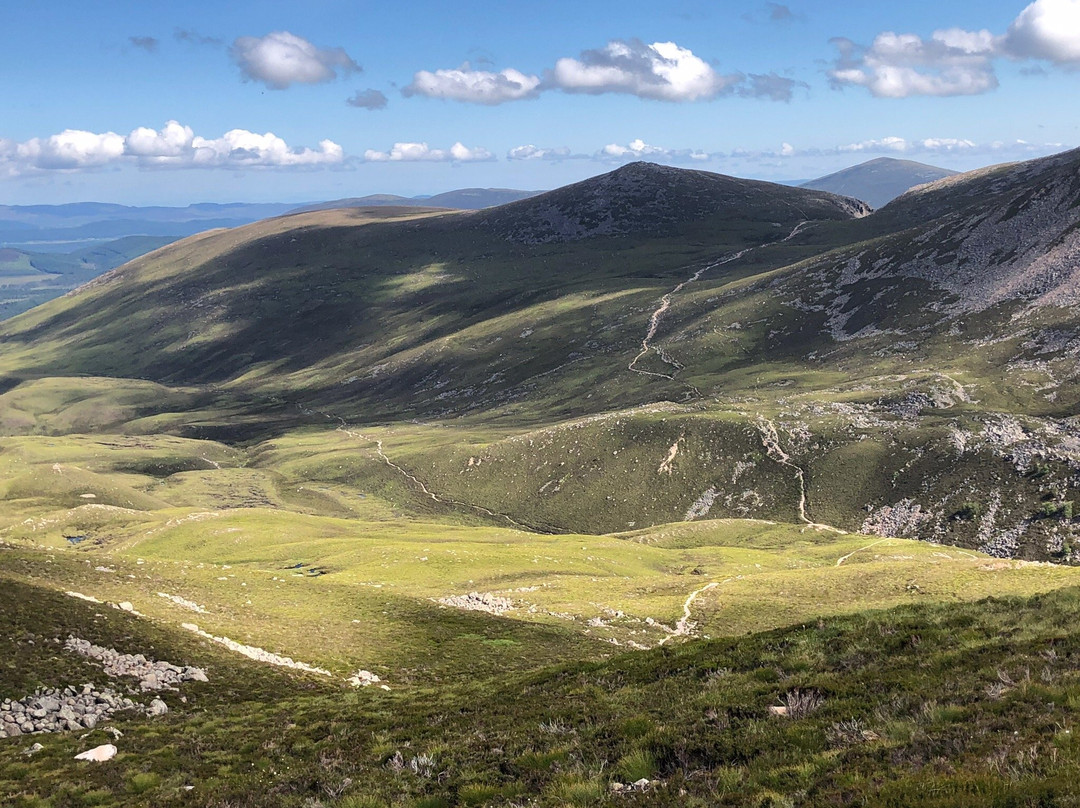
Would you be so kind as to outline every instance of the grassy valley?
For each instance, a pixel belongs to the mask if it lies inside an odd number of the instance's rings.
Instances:
[[[69,635],[124,652],[206,669],[207,679],[164,694],[166,715],[117,714],[113,728],[0,739],[0,802],[22,805],[562,806],[567,805],[1068,805],[1074,798],[1078,571],[1076,323],[1067,260],[1077,240],[1076,153],[955,177],[910,192],[876,213],[847,197],[641,164],[492,210],[452,212],[390,206],[307,212],[181,240],[0,325],[0,621],[12,652],[0,668],[0,699],[25,700],[39,687],[124,685],[62,646]],[[120,752],[111,765],[76,769],[74,753],[113,738]],[[41,274],[20,252],[11,278]]]

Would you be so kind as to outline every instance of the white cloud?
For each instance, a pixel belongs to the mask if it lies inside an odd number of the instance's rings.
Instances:
[[[759,158],[796,158],[850,155],[928,156],[933,155],[958,155],[1025,156],[1029,157],[1050,153],[1061,148],[1061,144],[1034,144],[1020,140],[1008,142],[1000,141],[981,143],[967,138],[935,137],[911,139],[895,136],[877,138],[830,147],[800,149],[785,141],[778,151],[740,152],[739,156]]]
[[[869,48],[861,48],[848,40],[833,40],[840,51],[840,57],[829,74],[835,86],[853,85],[866,87],[876,97],[901,98],[913,96],[950,96],[980,94],[999,86],[992,62],[997,41],[989,31],[972,32],[959,29],[935,31],[930,39],[925,40],[916,35],[887,32],[878,35]]]
[[[336,78],[339,70],[345,74],[360,71],[360,66],[341,48],[319,49],[310,42],[287,31],[271,32],[263,37],[241,37],[235,40],[230,49],[230,54],[246,79],[263,83],[271,89],[285,89],[294,83],[311,84],[327,82]]]
[[[182,158],[191,151],[194,132],[190,127],[182,125],[175,121],[169,121],[160,131],[147,127],[139,127],[129,134],[125,142],[125,153],[138,158],[146,162],[164,164],[175,158]]]
[[[505,69],[499,72],[473,69],[469,62],[456,69],[416,72],[412,82],[401,91],[406,97],[416,95],[489,105],[534,98],[550,90],[587,94],[624,93],[647,99],[677,102],[709,100],[725,94],[737,94],[743,97],[790,101],[796,88],[806,84],[774,73],[745,75],[741,73],[722,75],[697,55],[673,42],[657,42],[650,44],[635,40],[611,40],[604,48],[583,51],[578,58],[559,58],[552,69],[544,71],[544,78],[514,69]]]
[[[863,86],[877,97],[900,98],[915,96],[949,96],[981,94],[997,88],[998,84],[993,61],[1005,57],[1045,61],[1064,66],[1080,66],[1080,0],[1036,0],[1021,11],[1004,35],[998,36],[986,30],[973,31],[957,28],[935,31],[928,40],[914,34],[880,33],[868,48],[843,38],[833,39],[840,54],[829,73],[834,86]]]
[[[925,153],[944,153],[970,150],[976,148],[976,144],[972,140],[952,138],[928,138],[920,140],[909,140],[899,137],[891,136],[880,139],[869,140],[837,147],[836,151],[843,152],[860,152],[887,153],[891,152],[906,153],[920,152]]]
[[[583,52],[579,59],[563,58],[558,60],[550,76],[551,84],[567,92],[596,94],[605,93],[627,93],[643,98],[676,102],[706,100],[717,96],[742,80],[742,76],[722,76],[697,55],[673,42],[644,43],[639,40],[613,40],[604,48]]]
[[[594,159],[603,162],[614,162],[638,160],[645,159],[663,162],[686,163],[704,162],[718,156],[701,150],[687,149],[672,149],[648,144],[641,139],[634,139],[625,145],[617,144],[609,144],[605,146],[594,155]]]
[[[5,142],[7,146],[0,154],[0,161],[33,170],[74,170],[100,167],[116,161],[124,155],[124,137],[112,132],[98,134],[87,131],[69,129],[46,138],[34,138],[23,143]]]
[[[509,101],[536,98],[542,81],[538,76],[525,74],[517,70],[507,69],[497,72],[474,70],[466,63],[457,69],[441,69],[433,72],[419,71],[414,76],[413,82],[402,91],[407,96],[416,95],[489,105],[496,105]]]
[[[1080,64],[1080,0],[1038,0],[1026,7],[1011,25],[1005,37],[1004,48],[1010,54],[1018,57],[1044,60],[1060,64]]]
[[[197,136],[191,128],[176,121],[170,121],[159,130],[147,127],[136,128],[127,137],[111,132],[100,134],[72,129],[46,138],[35,138],[21,143],[0,139],[0,175],[15,176],[52,171],[74,171],[132,164],[142,167],[205,168],[274,168],[328,166],[342,164],[345,159],[342,147],[330,140],[320,141],[318,149],[292,148],[281,138],[271,133],[259,134],[236,128],[213,140]]]
[[[666,155],[670,153],[668,149],[650,145],[639,139],[635,139],[625,146],[617,144],[609,144],[603,147],[600,154],[607,157],[637,159],[642,157],[658,155]]]
[[[430,148],[427,143],[417,142],[398,142],[388,151],[366,150],[363,158],[369,162],[476,162],[491,161],[496,159],[491,152],[483,148],[468,148],[458,141],[448,150]]]
[[[193,167],[289,167],[335,165],[344,162],[344,153],[341,146],[329,140],[320,141],[318,150],[307,148],[291,149],[283,139],[271,133],[259,134],[240,129],[233,129],[216,139],[194,138],[191,145],[194,152],[192,162]]]
[[[529,144],[511,148],[507,154],[507,159],[514,161],[539,160],[550,160],[579,159],[586,156],[572,154],[570,149],[566,147],[550,148],[542,148]]]

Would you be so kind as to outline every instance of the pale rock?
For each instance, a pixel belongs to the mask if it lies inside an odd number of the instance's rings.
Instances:
[[[153,716],[158,716],[166,714],[169,708],[163,700],[159,699],[154,699],[150,704],[148,711],[148,715]]]
[[[116,746],[112,744],[105,744],[86,751],[76,755],[74,759],[97,762],[104,762],[114,758],[118,750]]]

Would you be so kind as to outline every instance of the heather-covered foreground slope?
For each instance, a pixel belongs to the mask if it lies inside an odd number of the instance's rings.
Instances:
[[[1075,588],[1029,599],[997,599],[945,607],[926,604],[809,622],[769,633],[677,645],[590,662],[579,661],[440,686],[346,689],[323,676],[284,672],[243,658],[195,635],[7,578],[13,564],[3,552],[0,624],[14,651],[0,671],[3,693],[80,681],[122,687],[85,658],[63,653],[54,642],[73,635],[109,647],[204,669],[208,678],[163,695],[169,711],[156,719],[120,714],[106,728],[0,740],[0,799],[13,806],[124,805],[350,806],[687,806],[832,805],[864,801],[881,806],[1058,805],[1073,799],[1077,774],[1076,677],[1078,599]],[[513,642],[500,618],[473,621],[477,658]],[[73,761],[77,751],[112,741],[120,752],[107,764]]]

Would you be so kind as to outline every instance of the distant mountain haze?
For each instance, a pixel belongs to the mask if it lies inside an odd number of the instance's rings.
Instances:
[[[431,196],[404,197],[395,195],[378,194],[355,198],[347,198],[311,204],[294,208],[290,212],[295,213],[334,209],[379,206],[396,206],[441,208],[465,210],[477,210],[492,207],[534,196],[541,192],[494,188],[472,188],[451,191]]]
[[[882,207],[911,188],[957,174],[958,172],[913,161],[890,158],[878,158],[820,178],[801,183],[799,187],[819,190],[856,198],[866,202],[876,209]]]

